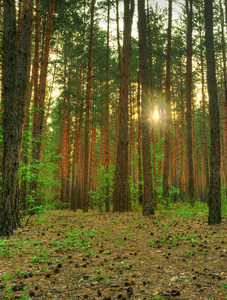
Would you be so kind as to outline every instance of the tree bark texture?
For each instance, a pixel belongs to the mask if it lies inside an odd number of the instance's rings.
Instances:
[[[134,10],[134,0],[124,0],[124,30],[123,53],[122,62],[121,66],[120,101],[119,130],[117,151],[116,160],[115,183],[114,191],[113,195],[114,203],[113,210],[120,212],[128,211],[130,207],[130,196],[129,183],[128,164],[129,160],[128,155],[128,96],[129,74],[130,51],[131,41],[131,36],[132,22]]]
[[[24,117],[24,111],[27,83],[28,85],[28,77],[30,50],[31,27],[32,19],[32,14],[33,0],[26,1],[24,7],[24,13],[22,19],[21,33],[18,51],[17,50],[17,39],[15,5],[14,0],[3,0],[4,12],[4,46],[3,69],[3,81],[4,95],[3,104],[4,108],[3,119],[3,151],[2,174],[3,178],[2,185],[0,209],[0,236],[8,236],[12,234],[14,229],[20,226],[19,209],[18,173],[19,165],[19,154],[22,136],[22,129]]]
[[[209,203],[209,212],[208,223],[209,225],[221,223],[221,194],[220,171],[220,121],[219,108],[217,94],[217,86],[215,70],[215,57],[214,48],[213,25],[213,0],[205,0],[205,30],[206,48],[207,70],[207,81],[208,85],[209,105],[210,121],[211,129],[211,144],[210,167],[210,173],[209,196],[208,195]]]
[[[149,73],[149,69],[147,59],[146,31],[146,23],[145,4],[145,0],[138,0],[138,19],[139,41],[139,51],[140,71],[142,90],[142,99],[141,103],[142,109],[141,115],[142,135],[142,147],[143,169],[144,192],[143,211],[143,215],[149,215],[154,214],[153,191],[152,167],[151,164],[151,156],[150,145],[151,141],[150,136],[150,115],[151,111],[150,90]]]

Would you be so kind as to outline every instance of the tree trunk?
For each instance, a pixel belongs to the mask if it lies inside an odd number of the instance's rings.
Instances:
[[[82,183],[82,161],[81,148],[82,134],[83,116],[83,109],[84,105],[82,100],[81,102],[80,110],[79,121],[78,136],[77,147],[78,151],[76,153],[76,187],[75,189],[76,193],[75,197],[76,201],[76,208],[82,209],[83,208],[82,197],[82,190],[83,192]]]
[[[61,202],[64,203],[68,203],[67,194],[67,179],[68,171],[67,167],[68,159],[68,148],[67,150],[68,145],[67,126],[67,119],[68,107],[66,101],[67,103],[67,91],[66,93],[67,85],[67,57],[66,50],[65,48],[64,55],[64,88],[63,103],[62,124],[62,143],[61,156],[62,154],[61,163]]]
[[[22,142],[20,156],[20,160],[23,165],[23,169],[21,178],[20,193],[20,204],[22,205],[22,209],[25,210],[27,205],[26,206],[27,190],[27,176],[29,160],[30,135],[30,106],[32,93],[34,77],[34,68],[32,71],[32,75],[30,80],[31,59],[31,55],[32,33],[32,25],[31,27],[30,44],[30,48],[29,65],[28,78],[29,86],[26,90],[25,114],[22,132]],[[33,14],[33,8],[32,10],[32,16]]]
[[[144,192],[143,215],[149,215],[154,214],[153,189],[152,169],[151,165],[150,136],[150,94],[149,71],[147,57],[146,32],[146,23],[145,4],[145,0],[138,0],[138,19],[139,41],[139,52],[140,70],[142,90],[142,112],[141,116],[142,130],[142,147],[143,169]]]
[[[105,204],[106,208],[106,212],[110,212],[110,208],[109,191],[108,169],[109,167],[109,155],[110,157],[109,148],[110,148],[109,143],[109,41],[110,13],[110,0],[108,0],[108,4],[107,23],[107,44],[106,63],[106,89],[105,108],[105,159],[106,159],[105,163],[106,173],[106,202]]]
[[[92,73],[92,60],[93,38],[94,16],[95,4],[95,0],[92,0],[91,5],[91,21],[90,34],[89,51],[88,64],[87,85],[86,107],[86,112],[85,133],[85,142],[84,173],[84,180],[83,201],[83,211],[88,213],[89,201],[88,193],[89,185],[89,136],[90,114],[91,93]]]
[[[187,27],[187,58],[186,81],[186,113],[187,135],[187,155],[189,175],[188,189],[189,193],[190,200],[193,204],[195,195],[194,188],[194,178],[193,157],[192,134],[192,79],[192,0],[187,0],[186,0],[186,7],[188,24]],[[188,1],[189,1],[189,5],[188,6]]]
[[[182,127],[181,134],[181,148],[182,156],[181,175],[181,198],[182,198],[186,195],[187,189],[186,182],[187,184],[187,172],[186,153],[186,142],[185,123],[185,118],[184,99],[183,89],[182,70],[182,64],[180,67],[180,78],[181,78],[180,82],[181,92],[180,96],[181,100],[181,129]]]
[[[24,111],[26,91],[28,79],[31,33],[32,15],[33,1],[27,1],[24,7],[24,12],[22,22],[20,41],[17,56],[17,46],[15,5],[14,0],[3,0],[4,12],[4,46],[3,69],[3,80],[4,96],[3,103],[4,107],[3,120],[3,152],[2,175],[2,184],[0,208],[0,236],[8,236],[13,234],[13,230],[20,226],[19,207],[18,175],[19,165],[19,153],[22,136],[22,129],[24,117]]]
[[[210,168],[210,172],[209,201],[209,212],[208,223],[209,225],[221,223],[221,195],[220,172],[220,121],[218,100],[217,93],[217,87],[215,69],[214,37],[213,36],[213,0],[205,0],[205,28],[206,48],[207,70],[207,81],[208,85],[209,105],[210,118],[211,132],[211,145]]]
[[[119,0],[116,0],[116,14],[117,32],[117,36],[118,54],[119,67],[120,79],[120,83],[122,79],[122,59],[121,52],[120,37],[119,20]],[[116,115],[117,113],[116,120],[116,129],[115,138],[114,155],[114,165],[116,165],[116,158],[118,141],[119,129],[120,110],[120,100],[117,106],[117,108]],[[121,88],[119,98],[121,99]]]
[[[123,53],[123,57],[122,61],[121,68],[120,99],[119,131],[116,161],[115,182],[113,198],[114,200],[114,205],[113,210],[120,212],[128,211],[130,207],[129,185],[128,170],[128,95],[129,73],[130,51],[132,22],[134,10],[134,0],[124,0],[124,30]]]
[[[53,16],[54,10],[55,0],[50,0],[50,3],[48,15],[46,31],[44,51],[42,57],[41,69],[40,74],[40,81],[39,90],[36,91],[36,86],[38,79],[35,74],[34,91],[35,95],[34,96],[34,105],[36,103],[37,107],[37,116],[34,115],[33,135],[32,156],[32,162],[33,166],[34,178],[30,186],[31,193],[34,198],[35,205],[40,205],[40,200],[38,196],[38,167],[40,160],[41,148],[43,128],[44,113],[45,107],[45,95],[47,74],[48,68],[48,64],[50,45]],[[38,33],[37,31],[36,39],[38,39]],[[38,31],[39,22],[36,28]],[[37,103],[35,97],[38,96]],[[35,127],[36,123],[38,125]],[[36,60],[36,64],[38,63]],[[38,41],[35,42],[38,43]]]
[[[150,19],[149,8],[150,10],[149,4],[149,0],[147,0],[147,14],[148,34],[148,41],[149,45],[148,50],[149,48],[149,54],[148,56],[149,60],[150,80],[150,85],[151,105],[151,111],[153,114],[154,110],[154,95],[153,76],[153,69],[152,50],[152,44],[151,37],[152,35],[151,30]],[[155,134],[155,127],[154,120],[152,120],[151,138],[152,142],[153,152],[152,158],[153,162],[153,180],[154,200],[154,204],[156,204],[157,192],[156,170],[156,153]]]
[[[141,152],[142,154],[141,147],[141,114],[140,95],[140,88],[141,84],[140,75],[140,70],[138,73],[138,82],[137,101],[137,106],[138,124],[138,143],[137,141],[138,149],[138,181],[139,199],[139,204],[142,205],[143,203],[143,194],[142,175],[142,157]]]
[[[222,5],[220,0],[221,19],[221,26],[222,44],[223,63],[224,85],[224,94],[225,108],[224,127],[224,137],[223,141],[224,145],[224,164],[223,164],[225,167],[225,177],[226,193],[227,196],[227,87],[226,60],[226,54],[224,28],[224,15]]]
[[[202,190],[202,197],[204,201],[207,201],[207,190],[209,186],[209,169],[207,140],[206,116],[205,92],[205,88],[204,69],[204,56],[203,51],[204,47],[203,46],[202,31],[201,27],[202,25],[201,23],[199,27],[200,45],[200,53],[201,73],[201,91],[202,101],[203,129],[203,145],[202,166],[203,171]]]
[[[171,96],[170,89],[170,74],[171,52],[171,40],[172,18],[172,0],[169,0],[169,10],[168,25],[167,40],[168,38],[167,46],[167,50],[166,71],[166,118],[165,139],[165,155],[164,160],[163,181],[163,197],[166,204],[168,203],[169,193],[169,185],[170,153],[170,139],[171,117],[171,104],[170,100]]]

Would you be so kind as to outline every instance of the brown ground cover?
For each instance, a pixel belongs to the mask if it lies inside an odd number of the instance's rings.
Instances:
[[[204,299],[227,299],[227,219],[223,219],[222,225],[208,226],[206,217],[183,218],[169,213],[158,214],[154,216],[144,217],[138,212],[124,213],[105,213],[91,212],[86,214],[64,210],[62,211],[55,211],[39,216],[34,216],[8,240],[0,239],[0,299],[53,299],[58,300],[103,299],[145,299],[149,300],[154,299]]]

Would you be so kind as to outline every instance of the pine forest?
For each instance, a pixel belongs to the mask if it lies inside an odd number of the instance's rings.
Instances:
[[[0,299],[150,299],[227,299],[227,44],[227,0],[221,0],[26,0],[0,0],[0,45],[1,49],[0,72],[0,256]]]

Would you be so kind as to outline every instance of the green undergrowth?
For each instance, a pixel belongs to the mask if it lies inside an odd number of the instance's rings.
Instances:
[[[157,212],[158,212],[162,214],[168,214],[180,217],[187,218],[191,219],[195,217],[208,216],[209,212],[207,203],[202,202],[195,202],[194,205],[193,205],[189,203],[171,203],[167,208],[163,205],[158,205],[158,207]],[[222,217],[227,217],[227,201],[225,198],[222,202]]]

